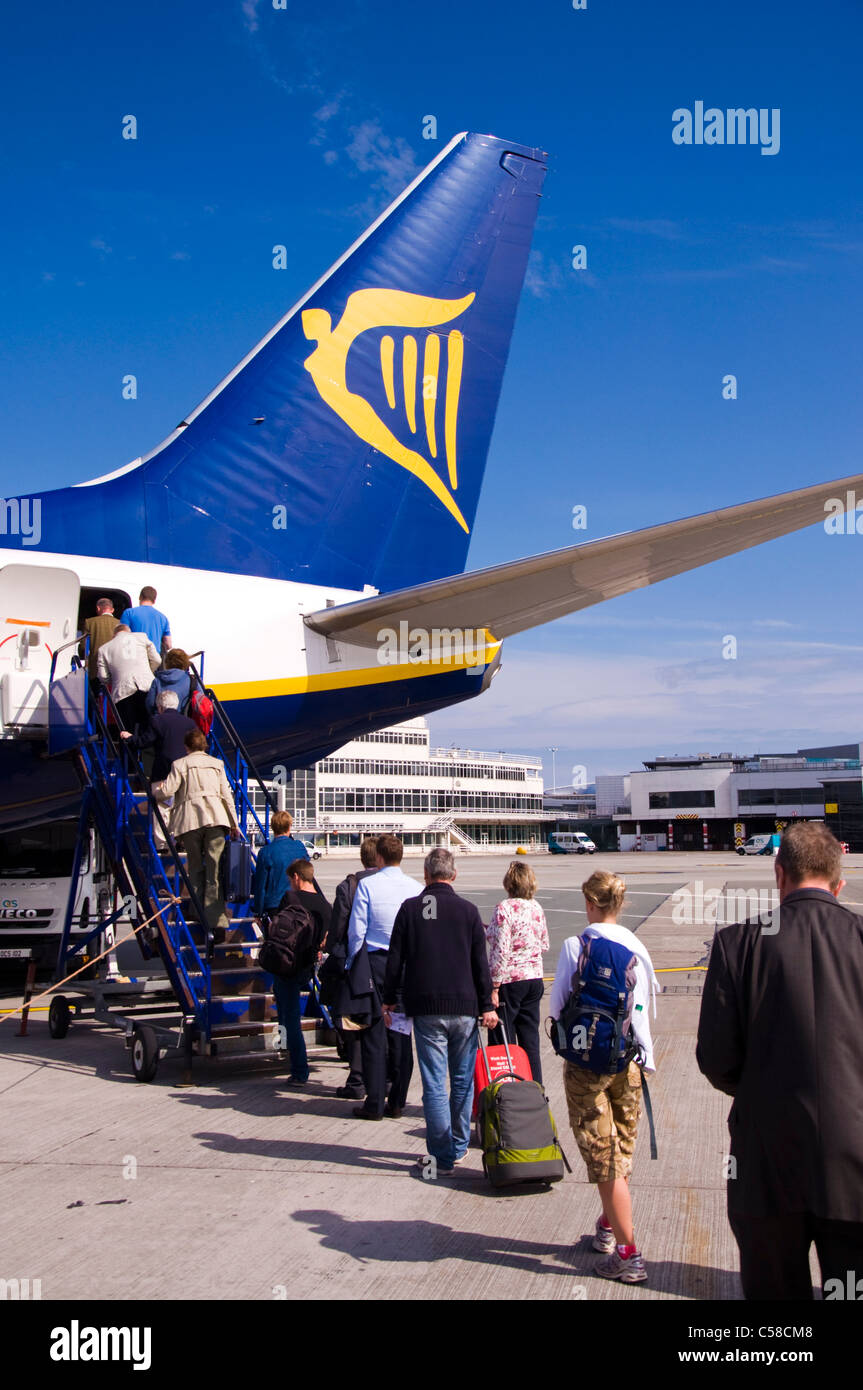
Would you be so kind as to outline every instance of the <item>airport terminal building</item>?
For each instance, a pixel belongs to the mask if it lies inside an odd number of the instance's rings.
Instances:
[[[597,803],[612,814],[619,842],[625,848],[644,848],[648,837],[652,847],[680,850],[734,850],[750,835],[780,830],[793,819],[822,819],[854,851],[863,849],[863,782],[863,744],[856,743],[798,750],[793,753],[754,755],[731,754],[655,757],[624,779],[597,779]],[[611,796],[604,796],[604,781],[615,782]]]
[[[390,728],[359,736],[309,768],[293,770],[287,782],[269,782],[279,804],[294,815],[295,832],[315,837],[320,844],[331,848],[355,845],[363,835],[390,832],[399,835],[408,847],[425,848],[440,844],[470,848],[541,848],[545,845],[542,761],[537,757],[450,747],[432,749],[426,719],[416,718]]]

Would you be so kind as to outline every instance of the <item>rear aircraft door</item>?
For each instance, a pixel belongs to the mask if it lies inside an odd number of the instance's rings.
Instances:
[[[22,732],[39,732],[48,725],[48,693],[52,656],[76,637],[80,584],[78,575],[71,570],[21,564],[10,564],[0,568],[0,735],[11,738]],[[69,645],[57,660],[56,676],[68,674],[75,648]]]

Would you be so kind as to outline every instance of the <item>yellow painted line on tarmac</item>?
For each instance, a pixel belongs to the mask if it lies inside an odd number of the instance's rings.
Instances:
[[[675,967],[655,968],[655,973],[688,973],[698,970],[706,972],[708,966],[696,965],[685,967]],[[555,977],[554,975],[545,975],[543,978],[544,984],[553,981]]]
[[[14,1009],[0,1009],[0,1016],[10,1014],[15,1014],[21,1011],[25,1007],[23,1004]],[[39,1012],[50,1012],[50,1006],[34,1006],[28,1011],[32,1013]]]

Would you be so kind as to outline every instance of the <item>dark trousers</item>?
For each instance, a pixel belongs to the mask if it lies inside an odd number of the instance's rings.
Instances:
[[[149,722],[149,718],[146,706],[146,692],[137,690],[130,695],[116,702],[116,708],[124,728],[134,734],[138,728],[144,729]]]
[[[284,1031],[280,1043],[289,1053],[291,1068],[291,1076],[300,1081],[308,1081],[309,1067],[301,1019],[301,994],[309,988],[310,976],[306,974],[289,980],[273,976],[273,989],[280,1028]]]
[[[839,1280],[839,1286],[825,1287],[825,1297],[848,1299],[848,1286],[856,1288],[856,1280],[863,1277],[863,1224],[819,1218],[809,1213],[788,1213],[767,1217],[751,1217],[729,1211],[729,1221],[740,1251],[741,1277],[745,1299],[753,1300],[807,1301],[813,1298],[809,1262],[809,1249],[814,1240],[821,1270],[822,1286],[827,1286],[829,1280]],[[862,1285],[855,1298],[863,1295]]]
[[[540,1023],[540,1005],[545,990],[542,978],[504,984],[499,987],[499,1005],[497,1011],[506,1032],[507,1041],[523,1048],[528,1057],[534,1081],[542,1082],[539,1027]],[[493,1045],[502,1045],[503,1033],[500,1027],[490,1033],[489,1041]]]
[[[342,1039],[344,1044],[348,1069],[348,1076],[344,1084],[349,1089],[360,1093],[363,1089],[362,1054],[362,1033],[351,1030],[341,1032]]]
[[[385,1026],[381,1017],[361,1032],[362,1075],[366,1091],[365,1109],[377,1114],[383,1114],[387,1098],[387,1083],[390,1082],[389,1101],[391,1106],[400,1108],[404,1106],[413,1068],[412,1036],[393,1032]],[[369,958],[372,977],[381,1003],[388,952],[371,952]]]

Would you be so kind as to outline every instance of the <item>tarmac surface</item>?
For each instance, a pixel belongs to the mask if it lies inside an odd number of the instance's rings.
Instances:
[[[645,941],[663,984],[654,1031],[657,1071],[651,1083],[660,1157],[651,1162],[643,1115],[632,1182],[637,1240],[646,1260],[649,1282],[636,1287],[603,1281],[592,1273],[598,1257],[589,1247],[598,1208],[566,1120],[560,1064],[544,1041],[544,1080],[573,1173],[551,1189],[499,1196],[486,1182],[475,1147],[452,1178],[425,1181],[410,1170],[425,1144],[417,1067],[403,1119],[364,1123],[333,1092],[345,1075],[331,1048],[310,1047],[312,1078],[303,1092],[285,1088],[288,1066],[279,1057],[195,1060],[195,1086],[181,1087],[181,1058],[165,1057],[152,1085],[136,1083],[119,1033],[90,1022],[73,1023],[65,1040],[50,1039],[46,1012],[32,1013],[27,1038],[17,1037],[18,1020],[0,1022],[0,1193],[7,1218],[0,1277],[42,1279],[42,1299],[544,1299],[733,1300],[741,1298],[736,1248],[725,1217],[726,1098],[698,1074],[694,1051],[704,965],[715,926],[697,906],[708,888],[771,888],[772,860],[676,853],[650,855],[532,856],[551,933],[546,969],[552,975],[560,943],[586,925],[579,885],[594,868],[611,868],[627,879],[628,900],[621,920]],[[459,857],[457,887],[487,914],[498,899],[509,856]],[[863,909],[863,856],[848,856],[843,902]],[[318,878],[328,894],[354,863],[343,856],[317,862]],[[21,987],[8,969],[0,981],[8,1009]],[[420,862],[410,859],[404,868],[419,876]]]

